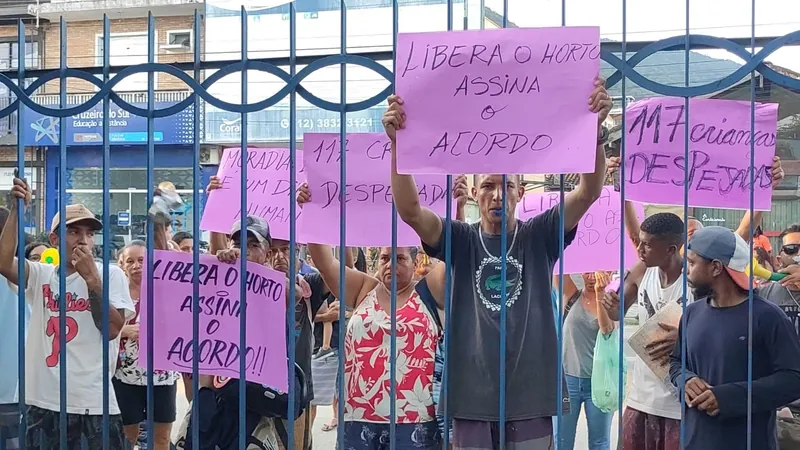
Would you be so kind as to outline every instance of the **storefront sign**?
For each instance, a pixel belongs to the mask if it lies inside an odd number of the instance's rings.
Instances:
[[[290,125],[289,109],[271,108],[266,110],[259,111],[248,115],[248,141],[252,143],[275,142],[285,142],[289,141]],[[241,139],[241,114],[220,110],[213,106],[205,104],[206,124],[205,143],[239,143]],[[316,108],[297,109],[295,118],[297,139],[302,140],[303,133],[339,133],[341,122],[340,113]],[[381,119],[386,106],[379,106],[368,109],[347,114],[345,121],[347,132],[352,133],[383,132]]]
[[[130,226],[130,213],[127,211],[119,211],[117,217],[117,225],[121,227],[126,227]]]
[[[10,190],[12,187],[16,169],[12,167],[0,168],[0,190]],[[30,186],[35,190],[36,188],[36,173],[39,171],[35,171],[30,167],[25,167],[25,178]]]
[[[66,129],[66,145],[103,145],[103,108],[102,101],[86,112],[62,119]],[[147,119],[133,114],[112,103],[109,110],[109,139],[112,144],[123,145],[141,145],[148,143]],[[193,115],[194,105],[190,106],[172,116],[154,119],[153,141],[157,144],[193,144]],[[24,114],[25,121],[28,125],[24,138],[25,146],[59,146],[60,119],[42,115],[26,108]],[[177,102],[155,102],[154,109],[163,109],[175,104]],[[135,107],[146,108],[147,103],[133,103]]]

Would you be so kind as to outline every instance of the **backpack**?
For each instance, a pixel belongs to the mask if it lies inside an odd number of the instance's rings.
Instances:
[[[246,410],[269,419],[274,419],[276,430],[285,449],[290,449],[287,430],[283,420],[289,420],[289,394],[275,390],[264,385],[252,382],[246,382],[245,390]],[[299,365],[295,363],[294,380],[294,410],[293,419],[298,419],[303,413],[310,403],[309,397],[310,393],[307,376]],[[228,401],[238,403],[239,393],[239,380],[221,377],[215,377],[215,388],[220,396]],[[310,414],[305,414],[305,420],[304,449],[308,447],[308,442],[305,442],[310,422]]]

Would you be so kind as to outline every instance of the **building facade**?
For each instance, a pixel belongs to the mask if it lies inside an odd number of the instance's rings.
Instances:
[[[156,63],[191,62],[196,38],[202,50],[203,36],[194,36],[194,14],[197,9],[203,12],[204,4],[190,0],[155,0],[144,3],[131,1],[58,0],[47,2],[34,2],[27,6],[26,35],[30,35],[30,49],[26,48],[25,68],[59,68],[61,61],[61,17],[66,25],[66,63],[71,69],[102,66],[104,52],[103,15],[110,17],[109,58],[111,66],[129,66],[148,62],[148,11],[152,12],[155,26],[154,55]],[[66,127],[66,177],[63,181],[64,199],[70,203],[83,203],[98,215],[103,213],[103,102],[83,113],[60,120],[42,115],[26,108],[21,116],[24,126],[21,138],[32,159],[32,178],[40,188],[37,192],[40,220],[34,226],[36,232],[44,231],[58,210],[62,185],[60,127]],[[110,146],[110,204],[111,228],[105,231],[116,246],[144,236],[147,210],[147,121],[126,111],[113,103],[109,106]],[[173,230],[192,229],[192,168],[194,164],[193,105],[176,114],[154,121],[154,166],[155,182],[172,181],[184,196],[187,208],[174,217]],[[190,95],[186,85],[171,75],[160,73],[155,75],[155,109],[162,109],[173,105]],[[113,89],[123,100],[139,107],[146,107],[148,74],[128,76]],[[78,105],[89,100],[98,89],[95,84],[71,77],[67,82],[67,107]],[[53,81],[44,85],[33,97],[38,104],[59,108],[59,82]],[[8,120],[8,145],[0,155],[0,161],[9,160],[16,164],[16,115]],[[12,33],[16,42],[16,23],[0,28],[1,37]],[[217,171],[203,167],[204,180]],[[0,56],[2,60],[2,40],[0,36]],[[16,69],[16,61],[7,66]],[[5,182],[0,179],[0,190]]]

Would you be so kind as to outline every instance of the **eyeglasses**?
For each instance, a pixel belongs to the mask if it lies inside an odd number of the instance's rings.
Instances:
[[[787,255],[794,255],[800,252],[800,244],[787,244],[782,247],[782,252]]]

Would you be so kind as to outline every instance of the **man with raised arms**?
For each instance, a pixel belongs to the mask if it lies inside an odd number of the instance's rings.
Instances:
[[[399,216],[420,235],[426,253],[438,259],[445,260],[444,232],[447,225],[452,234],[453,288],[453,307],[449,327],[454,344],[451,348],[447,405],[453,418],[454,448],[475,450],[492,449],[499,447],[499,407],[500,289],[506,289],[507,323],[505,444],[519,449],[534,450],[552,449],[553,443],[551,417],[557,414],[558,405],[568,410],[570,404],[557,400],[558,373],[557,340],[550,291],[554,265],[559,256],[560,233],[565,233],[565,245],[573,241],[579,221],[601,194],[606,169],[604,150],[607,132],[601,125],[613,104],[602,79],[597,79],[587,107],[598,116],[598,140],[594,173],[582,174],[579,186],[565,197],[563,219],[557,206],[536,217],[523,222],[515,219],[515,208],[525,191],[518,176],[509,176],[504,187],[502,175],[479,175],[472,193],[479,205],[480,221],[472,225],[456,221],[448,223],[431,210],[421,206],[413,176],[397,174],[395,130],[404,128],[406,120],[402,98],[392,96],[382,122],[392,143],[392,191]],[[504,287],[501,283],[501,232],[507,235],[507,281]],[[501,230],[504,190],[506,199],[507,229]]]

